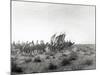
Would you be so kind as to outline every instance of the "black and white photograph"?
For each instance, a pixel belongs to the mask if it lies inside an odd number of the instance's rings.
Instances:
[[[32,1],[12,0],[11,3],[11,73],[12,75],[19,74],[28,74],[43,73],[67,71],[73,71],[88,70],[92,70],[96,69],[96,38],[95,40],[96,34],[95,29],[96,25],[95,20],[95,12],[96,8],[95,5],[88,5],[74,4],[60,3],[44,2]]]

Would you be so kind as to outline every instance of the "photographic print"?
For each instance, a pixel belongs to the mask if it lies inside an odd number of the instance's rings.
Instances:
[[[96,51],[95,28],[95,5],[88,5],[74,4],[58,3],[40,2],[32,1],[12,0],[11,3],[11,74],[31,74],[38,73],[55,72],[66,71],[91,70],[96,69]]]

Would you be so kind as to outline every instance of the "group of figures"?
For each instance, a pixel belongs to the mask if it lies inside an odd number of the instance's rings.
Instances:
[[[12,53],[13,55],[20,54],[24,55],[33,56],[39,54],[45,53],[54,52],[60,51],[66,49],[66,47],[69,47],[73,45],[75,43],[70,41],[65,41],[65,37],[66,35],[67,34],[63,33],[59,35],[55,34],[51,37],[50,43],[47,42],[45,45],[44,41],[41,41],[39,45],[38,40],[36,44],[35,45],[33,41],[29,43],[28,42],[26,43],[21,43],[23,44],[17,43],[18,44],[13,43],[12,46]]]

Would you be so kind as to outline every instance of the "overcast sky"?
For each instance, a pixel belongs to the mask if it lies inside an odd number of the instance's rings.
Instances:
[[[33,41],[39,40],[50,41],[50,37],[55,33],[65,32],[66,34],[66,40],[68,39],[76,42],[77,43],[84,43],[88,44],[95,43],[95,7],[93,6],[87,6],[73,5],[53,4],[43,3],[27,2],[13,1],[12,4],[12,40],[15,41],[19,41],[17,40],[24,41],[30,41],[35,40]]]

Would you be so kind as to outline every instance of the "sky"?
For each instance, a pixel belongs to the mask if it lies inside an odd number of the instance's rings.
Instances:
[[[50,41],[51,36],[56,33],[66,32],[66,40],[71,40],[75,42],[75,43],[90,44],[94,44],[95,42],[95,7],[93,6],[86,6],[76,5],[58,4],[43,3],[31,2],[26,2],[16,1],[12,1],[12,41],[30,41],[35,40],[33,41],[40,40],[38,41],[43,40],[46,42]]]

